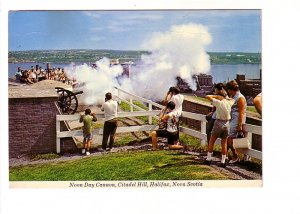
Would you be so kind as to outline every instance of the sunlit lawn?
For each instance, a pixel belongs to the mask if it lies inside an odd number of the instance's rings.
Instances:
[[[150,151],[136,152],[114,153],[97,156],[83,157],[78,160],[73,160],[61,162],[31,165],[15,167],[10,167],[10,181],[76,181],[87,180],[91,181],[104,180],[108,181],[109,180],[216,180],[231,179],[212,168],[201,164],[197,161],[193,155],[187,155],[176,151],[162,150],[157,152]]]

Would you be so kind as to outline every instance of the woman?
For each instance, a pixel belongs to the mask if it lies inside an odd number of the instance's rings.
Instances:
[[[240,92],[238,83],[234,80],[230,81],[226,84],[226,89],[229,96],[235,100],[235,102],[232,107],[231,111],[230,130],[227,141],[227,150],[231,149],[233,155],[232,160],[229,161],[229,163],[235,163],[239,161],[239,158],[234,148],[233,147],[233,139],[238,137],[244,135],[244,126],[246,122],[246,111],[247,105],[245,97]]]

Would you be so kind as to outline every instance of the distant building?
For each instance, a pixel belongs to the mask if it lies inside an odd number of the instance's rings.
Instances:
[[[119,64],[119,59],[110,59],[110,65],[115,65]]]
[[[124,76],[124,75],[128,77],[129,78],[130,78],[131,68],[131,67],[133,64],[133,62],[129,61],[131,62],[127,62],[121,63],[122,69],[123,67],[123,71],[122,76]]]
[[[239,86],[241,93],[245,96],[250,98],[251,96],[252,98],[254,97],[261,92],[261,68],[260,71],[260,78],[258,79],[246,79],[245,75],[238,74],[237,73],[236,80]]]
[[[213,77],[210,75],[204,74],[200,74],[198,75],[194,75],[193,78],[195,80],[197,87],[196,91],[193,92],[199,96],[204,96],[209,93],[213,90],[213,80],[212,82]],[[185,81],[179,77],[177,77],[177,85],[180,89],[181,91],[185,93],[189,93],[193,91]]]

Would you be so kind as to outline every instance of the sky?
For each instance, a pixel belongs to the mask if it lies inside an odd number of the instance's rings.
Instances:
[[[105,201],[106,206],[100,206],[102,213],[120,212],[125,213],[154,213],[167,211],[172,213],[199,212],[199,206],[192,206],[202,201],[201,211],[209,213],[232,213],[232,209],[223,209],[232,202],[232,197],[226,197],[218,201],[218,207],[213,199],[220,194],[232,196],[241,195],[235,198],[235,208],[246,213],[287,212],[293,214],[299,213],[300,186],[298,165],[299,159],[299,127],[297,123],[300,119],[300,114],[295,114],[291,117],[286,117],[286,109],[279,104],[282,100],[295,102],[295,94],[290,92],[298,91],[299,81],[299,69],[300,30],[299,26],[300,14],[300,1],[296,0],[218,0],[202,1],[209,6],[198,3],[194,0],[183,0],[184,4],[177,4],[178,0],[163,1],[152,1],[144,6],[140,4],[141,0],[119,6],[120,1],[125,2],[129,0],[121,0],[117,3],[112,0],[101,4],[93,0],[53,0],[49,1],[23,0],[0,1],[0,21],[1,61],[0,66],[2,73],[1,84],[1,97],[7,97],[7,50],[81,48],[137,49],[142,47],[143,37],[156,31],[163,32],[168,31],[173,24],[181,24],[189,21],[203,24],[207,27],[212,37],[212,41],[207,48],[208,51],[262,51],[264,113],[263,118],[263,140],[264,144],[263,173],[263,188],[257,188],[182,188],[174,190],[163,189],[99,189],[95,190],[81,189],[55,189],[9,188],[8,157],[8,141],[8,99],[1,99],[1,114],[0,131],[3,143],[0,144],[1,173],[0,186],[0,212],[5,214],[22,212],[39,213],[52,213],[58,210],[74,213],[92,212],[99,213],[99,206],[66,206],[81,198],[88,198],[91,204],[96,204],[100,201]],[[260,11],[230,13],[186,12],[186,16],[179,14],[181,21],[168,14],[163,15],[156,11],[160,18],[130,20],[128,16],[113,17],[121,12],[110,13],[106,12],[106,19],[101,15],[92,17],[80,12],[73,13],[69,12],[68,19],[62,15],[38,14],[38,12],[17,12],[6,15],[6,11],[60,9],[63,5],[67,5],[72,9],[79,9],[83,8],[92,9],[102,7],[106,9],[117,7],[119,9],[123,7],[143,9],[144,7],[151,8],[255,8],[262,9],[262,30],[260,22]],[[282,161],[284,145],[288,145],[288,161]],[[48,204],[53,198],[57,199],[53,207]],[[122,27],[126,27],[128,31],[115,32]],[[255,206],[249,206],[245,209],[248,200]],[[192,14],[200,16],[196,19],[191,20]],[[167,2],[160,7],[155,2]],[[154,198],[156,206],[149,206]],[[174,204],[173,199],[178,200],[179,205]],[[9,28],[9,43],[6,42]],[[260,47],[262,31],[262,48]],[[107,200],[111,196],[115,200]],[[140,26],[136,21],[142,22]],[[144,12],[139,14],[146,16]],[[8,18],[9,24],[5,23]],[[33,207],[32,201],[36,202]]]
[[[247,9],[245,10],[134,10],[122,11],[118,10],[112,11],[103,10],[93,11],[77,11],[63,10],[41,11],[37,10],[33,11],[8,11],[8,42],[9,51],[36,50],[59,49],[99,49],[122,50],[144,50],[143,44],[152,34],[168,32],[174,25],[199,24],[205,26],[212,39],[211,43],[207,47],[207,52],[261,52],[261,10],[251,10]]]

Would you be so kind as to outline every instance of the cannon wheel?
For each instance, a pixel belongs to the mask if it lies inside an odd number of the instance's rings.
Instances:
[[[77,111],[78,105],[78,100],[75,94],[72,92],[63,88],[58,87],[54,88],[56,89],[59,96],[58,99],[57,103],[63,114],[73,114]]]

